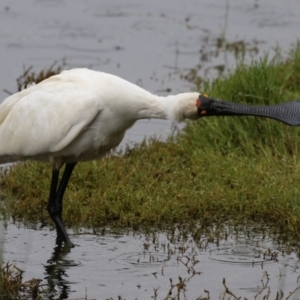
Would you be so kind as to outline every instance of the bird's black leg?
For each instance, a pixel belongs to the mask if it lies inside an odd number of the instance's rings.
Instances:
[[[55,201],[58,212],[61,222],[62,222],[63,199],[64,194],[69,180],[71,176],[73,170],[77,163],[77,162],[73,163],[68,163],[66,164],[64,172],[58,188],[56,194],[56,199]],[[64,240],[63,236],[58,227],[57,230],[57,241],[59,242],[63,240]]]
[[[55,223],[58,235],[58,241],[62,240],[71,247],[74,247],[63,225],[61,216],[62,210],[62,201],[65,190],[72,172],[76,164],[75,162],[71,164],[66,164],[65,170],[59,186],[58,191],[57,189],[59,173],[59,169],[53,169],[52,173],[52,177],[50,191],[49,199],[47,208],[51,218]]]

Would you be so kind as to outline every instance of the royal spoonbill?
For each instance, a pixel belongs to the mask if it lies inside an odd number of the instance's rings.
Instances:
[[[56,226],[58,240],[62,240],[66,245],[73,247],[62,221],[62,206],[64,194],[73,169],[78,162],[99,159],[121,142],[127,129],[131,127],[137,120],[150,118],[167,119],[178,122],[188,119],[195,120],[205,116],[218,115],[253,115],[273,118],[292,125],[300,125],[300,108],[299,102],[274,106],[252,106],[235,104],[221,100],[215,100],[194,92],[163,97],[154,95],[138,86],[111,74],[85,69],[72,69],[53,76],[39,83],[6,98],[0,105],[0,163],[4,163],[30,159],[50,162],[52,169],[52,176],[47,210]],[[58,181],[59,172],[64,164],[65,168],[60,184]]]
[[[152,118],[180,121],[199,118],[197,104],[199,93],[186,93],[165,97],[156,96],[147,91],[116,76],[86,69],[73,69],[51,77],[35,85],[30,85],[25,89],[5,99],[0,105],[0,163],[12,162],[21,160],[32,159],[49,162],[52,167],[52,176],[47,209],[56,226],[59,240],[72,247],[72,244],[62,222],[62,211],[63,197],[72,172],[77,162],[101,158],[110,150],[118,145],[122,140],[127,129],[131,127],[137,120]],[[59,171],[64,164],[65,168],[60,184],[58,181]]]

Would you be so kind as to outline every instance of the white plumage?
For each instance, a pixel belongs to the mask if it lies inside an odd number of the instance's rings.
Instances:
[[[73,69],[51,77],[36,85],[32,86],[5,99],[0,106],[0,163],[26,159],[31,158],[41,160],[52,160],[57,157],[64,158],[65,162],[87,160],[97,158],[120,143],[127,129],[131,127],[138,119],[152,118],[169,119],[176,121],[181,121],[186,118],[197,118],[196,102],[199,97],[199,93],[188,93],[166,97],[158,97],[133,84],[113,75],[86,69]]]
[[[56,221],[61,217],[61,204],[64,191],[73,168],[78,161],[98,159],[121,142],[127,129],[131,127],[137,120],[147,118],[168,119],[180,122],[187,118],[192,119],[198,119],[199,93],[184,93],[172,96],[163,97],[157,96],[131,83],[116,76],[86,69],[73,69],[51,77],[39,83],[6,98],[0,105],[0,163],[11,162],[19,160],[33,159],[51,162],[54,172],[58,172],[63,164],[72,166],[65,184],[63,182],[60,193],[52,177],[52,182],[48,208],[50,215],[56,224],[58,233],[67,244],[72,245],[67,235]]]

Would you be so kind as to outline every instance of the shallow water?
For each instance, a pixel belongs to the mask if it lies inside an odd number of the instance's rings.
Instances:
[[[221,283],[224,277],[228,287],[233,294],[251,299],[261,291],[257,299],[263,299],[270,287],[272,297],[269,299],[275,299],[276,292],[281,290],[286,296],[298,286],[299,268],[299,261],[294,254],[284,255],[276,250],[278,246],[270,240],[259,235],[248,237],[241,233],[229,235],[227,239],[219,244],[207,242],[205,238],[196,243],[189,237],[185,240],[162,233],[148,236],[141,234],[121,234],[108,233],[102,236],[86,233],[70,235],[76,247],[59,255],[55,255],[53,247],[55,238],[55,232],[46,229],[38,230],[18,228],[11,224],[7,228],[5,260],[16,264],[21,268],[25,270],[24,279],[39,278],[43,279],[44,288],[48,287],[52,292],[52,299],[71,299],[85,297],[86,289],[88,299],[116,299],[121,296],[125,299],[150,299],[154,294],[154,289],[158,289],[158,299],[163,299],[167,296],[170,289],[170,277],[174,285],[179,282],[178,276],[187,281],[185,294],[188,299],[195,299],[200,296],[205,296],[204,289],[208,290],[212,299],[217,299],[225,289]],[[300,299],[300,293],[296,293],[289,299]],[[177,293],[176,287],[171,291],[174,297]],[[267,282],[266,271],[269,277]],[[196,260],[200,261],[194,265]],[[193,273],[191,267],[195,268]]]
[[[226,10],[226,1],[164,0],[143,2],[136,0],[121,1],[71,0],[24,0],[20,1],[2,0],[0,4],[0,51],[1,55],[0,90],[0,102],[8,95],[3,90],[16,91],[16,79],[22,72],[22,66],[33,66],[36,71],[47,68],[56,60],[67,59],[67,68],[88,66],[94,69],[116,74],[153,92],[161,95],[192,90],[193,85],[180,77],[200,63],[199,74],[213,77],[217,74],[215,66],[223,64],[229,69],[236,64],[232,54],[221,50],[204,61],[203,55],[216,49],[215,42],[223,30],[228,41],[244,40],[252,46],[258,46],[258,56],[277,44],[287,51],[299,37],[300,20],[298,0],[283,1],[279,0],[251,1],[242,0],[228,1],[230,9]],[[178,251],[169,257],[161,245],[155,250],[152,243],[144,254],[144,242],[148,239],[142,235],[111,235],[99,236],[84,234],[71,236],[78,247],[52,261],[55,233],[46,229],[36,230],[16,227],[10,223],[6,232],[4,260],[13,262],[25,271],[25,279],[44,278],[44,283],[54,288],[56,300],[62,294],[61,299],[83,297],[87,286],[88,299],[101,299],[122,297],[128,299],[148,299],[155,294],[153,288],[158,288],[158,299],[164,299],[170,288],[169,277],[177,284],[179,274],[183,278],[189,277],[186,266],[177,261]],[[223,243],[219,248],[211,243],[205,251],[189,243],[188,256],[194,255],[200,261],[194,269],[202,273],[189,279],[186,293],[189,300],[205,294],[204,289],[210,290],[211,299],[216,299],[223,290],[222,279],[226,277],[228,288],[238,295],[253,298],[262,287],[261,279],[265,270],[270,274],[269,283],[273,299],[277,290],[281,289],[286,293],[291,291],[297,286],[298,272],[298,261],[294,255],[279,256],[279,262],[274,261],[252,265],[257,256],[256,245],[258,239],[258,249],[277,249],[270,241],[261,241],[260,236],[251,241],[241,237]],[[123,145],[132,142],[139,142],[147,135],[168,136],[172,130],[169,122],[145,120],[137,123],[126,135]],[[159,240],[168,243],[166,236],[161,233]],[[254,53],[250,51],[245,57],[249,61]],[[150,250],[155,260],[150,260]],[[171,243],[172,249],[179,246]],[[299,295],[289,299],[300,299]]]

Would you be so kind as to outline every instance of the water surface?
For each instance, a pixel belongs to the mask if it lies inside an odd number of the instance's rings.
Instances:
[[[179,282],[179,276],[185,281],[186,289],[184,293],[187,299],[195,299],[201,296],[205,296],[205,289],[210,292],[211,299],[218,299],[225,289],[222,283],[224,277],[229,289],[238,297],[242,296],[251,299],[261,292],[257,299],[262,299],[270,289],[272,295],[271,299],[275,299],[276,292],[281,290],[286,296],[298,286],[299,270],[299,260],[294,254],[283,254],[278,249],[278,245],[270,239],[258,234],[247,236],[245,234],[232,232],[225,241],[218,243],[209,241],[204,237],[195,242],[191,237],[183,240],[180,236],[163,233],[149,235],[128,233],[124,234],[108,233],[102,236],[90,233],[72,234],[71,238],[76,247],[70,251],[66,251],[56,256],[54,246],[55,232],[47,229],[36,230],[25,228],[17,228],[10,223],[7,230],[5,260],[16,264],[25,271],[24,279],[42,278],[44,287],[51,288],[53,299],[72,299],[84,297],[86,288],[88,299],[118,299],[119,295],[125,299],[151,299],[156,288],[159,299],[164,299],[168,294],[171,288],[170,277],[174,285]],[[296,293],[289,299],[300,299],[300,293]],[[175,287],[172,291],[173,297],[178,293]],[[183,299],[183,290],[180,295]]]

